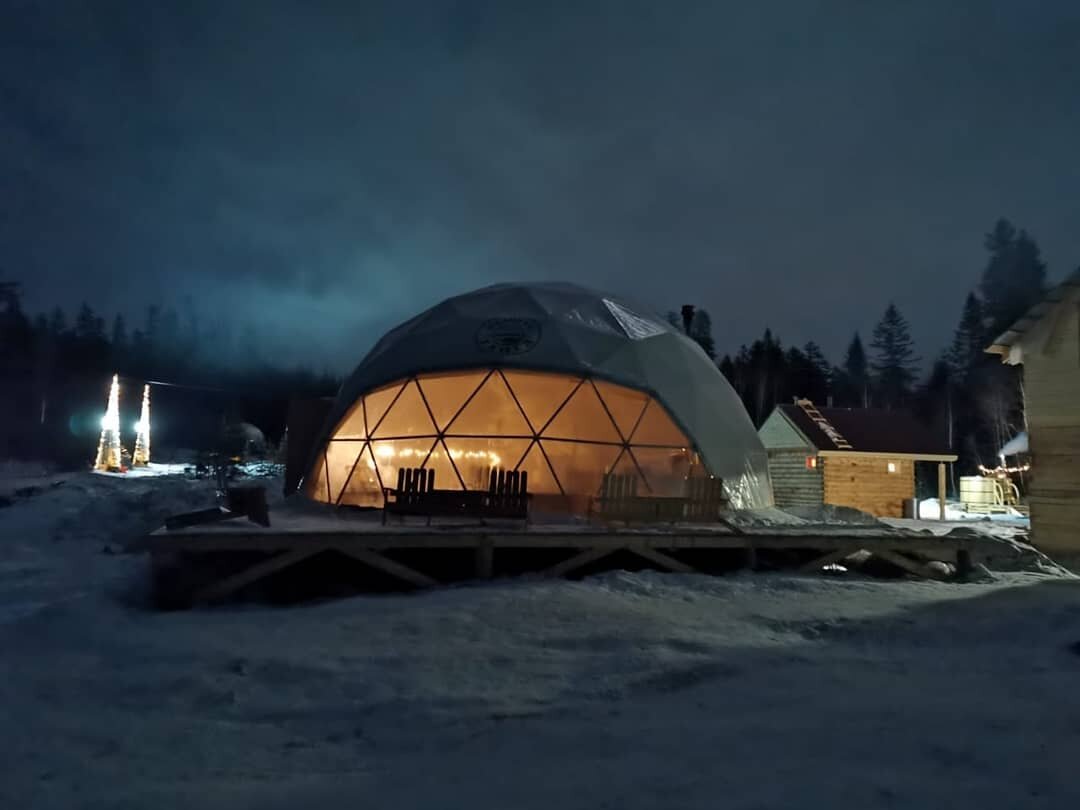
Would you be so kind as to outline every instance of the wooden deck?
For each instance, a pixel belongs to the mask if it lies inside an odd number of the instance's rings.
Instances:
[[[616,552],[627,551],[663,570],[694,573],[697,569],[679,556],[690,550],[739,550],[744,566],[755,568],[759,552],[796,551],[808,559],[801,570],[820,571],[828,563],[839,563],[856,552],[869,553],[916,576],[944,579],[941,569],[926,565],[930,561],[951,562],[958,577],[967,576],[975,563],[1001,553],[1002,543],[968,530],[954,531],[942,536],[881,526],[811,526],[793,525],[741,528],[721,523],[610,527],[560,523],[523,525],[516,523],[409,525],[382,525],[379,513],[353,513],[330,510],[315,512],[279,508],[272,516],[273,526],[265,528],[240,520],[169,531],[159,529],[128,548],[131,553],[149,553],[157,565],[179,557],[248,552],[258,559],[257,563],[209,584],[192,595],[195,602],[216,601],[251,583],[323,552],[337,552],[416,587],[440,585],[432,575],[388,556],[400,551],[433,550],[472,550],[475,578],[492,577],[495,555],[513,550],[546,549],[562,553],[563,559],[533,573],[563,577]]]

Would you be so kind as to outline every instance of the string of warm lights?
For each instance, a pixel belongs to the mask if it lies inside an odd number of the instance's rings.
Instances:
[[[1027,472],[1031,469],[1031,464],[1029,463],[1016,467],[999,466],[995,468],[988,468],[980,464],[979,469],[980,473],[986,476],[1004,477],[1009,475]]]

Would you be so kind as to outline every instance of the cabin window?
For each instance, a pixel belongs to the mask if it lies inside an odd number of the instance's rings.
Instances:
[[[805,462],[806,469],[812,470],[817,468],[817,456],[807,456]]]
[[[898,468],[896,462],[891,461],[887,463],[887,469],[888,473],[896,473]]]

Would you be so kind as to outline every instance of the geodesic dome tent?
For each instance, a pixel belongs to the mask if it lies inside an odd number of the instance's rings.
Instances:
[[[449,299],[391,330],[374,347],[341,387],[303,486],[309,498],[330,503],[380,507],[383,487],[396,487],[399,468],[433,468],[436,488],[484,489],[493,468],[526,471],[536,510],[584,513],[608,471],[636,476],[639,494],[681,495],[689,477],[719,476],[734,507],[772,505],[766,453],[738,396],[699,346],[658,317],[622,299],[564,283],[498,284]]]

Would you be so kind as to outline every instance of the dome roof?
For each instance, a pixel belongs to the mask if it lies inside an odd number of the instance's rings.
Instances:
[[[422,373],[496,367],[590,376],[647,392],[660,401],[691,440],[713,474],[723,478],[734,504],[742,506],[772,505],[766,453],[738,395],[700,347],[656,315],[624,299],[566,283],[515,283],[494,285],[448,299],[396,327],[381,338],[343,384],[318,447],[322,445],[357,398],[382,385]]]

